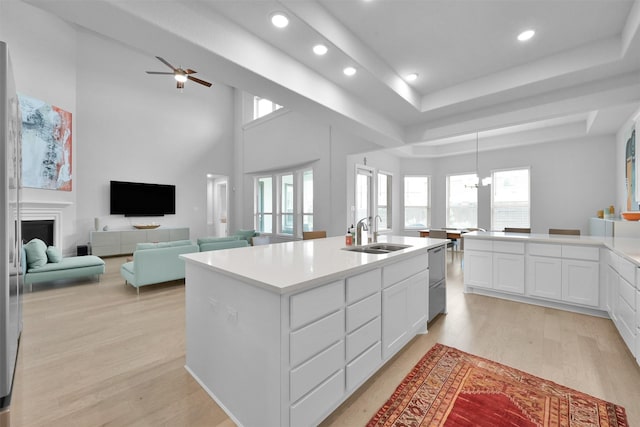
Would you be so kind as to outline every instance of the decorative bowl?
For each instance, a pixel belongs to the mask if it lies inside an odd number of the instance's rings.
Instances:
[[[621,213],[622,218],[623,218],[628,221],[636,221],[640,220],[640,211],[627,211]]]
[[[160,225],[158,224],[151,224],[149,225],[132,225],[137,229],[154,229],[160,227]]]

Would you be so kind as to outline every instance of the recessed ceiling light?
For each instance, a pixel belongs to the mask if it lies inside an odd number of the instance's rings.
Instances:
[[[416,73],[411,73],[407,75],[405,77],[407,81],[413,81],[417,80],[417,79],[419,75]]]
[[[531,39],[535,34],[535,31],[533,30],[527,30],[520,33],[517,38],[520,41],[527,41]]]
[[[313,52],[317,55],[321,56],[326,54],[328,52],[328,48],[324,45],[322,44],[318,44],[313,47]]]
[[[356,68],[350,66],[345,68],[344,67],[343,73],[348,76],[352,76],[356,74],[357,71]]]
[[[289,22],[289,20],[287,16],[282,13],[275,13],[271,16],[271,20],[272,24],[278,28],[284,28],[288,26]]]

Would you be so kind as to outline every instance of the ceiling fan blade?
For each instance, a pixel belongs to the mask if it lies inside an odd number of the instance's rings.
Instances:
[[[198,72],[196,71],[191,69],[187,69],[186,71],[185,69],[185,74],[194,74]]]
[[[174,75],[174,73],[170,72],[162,72],[150,71],[146,71],[147,74],[151,74],[168,75]]]
[[[184,82],[179,82],[178,80],[177,85],[177,89],[183,89],[184,87]]]
[[[205,86],[207,87],[211,87],[212,85],[212,84],[203,80],[193,77],[189,75],[190,76],[187,76],[188,79],[195,82]]]
[[[156,58],[173,70],[175,71],[177,69],[169,63],[164,59],[162,57],[156,56]]]

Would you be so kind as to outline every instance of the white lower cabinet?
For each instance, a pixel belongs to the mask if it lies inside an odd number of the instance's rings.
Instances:
[[[494,241],[470,241],[465,243],[464,263],[465,267],[465,286],[477,288],[491,289],[501,292],[513,293],[522,295],[525,291],[525,279],[524,242],[508,242],[496,240]]]
[[[560,300],[562,292],[562,262],[560,259],[530,255],[527,259],[527,294],[533,296],[544,298]]]
[[[382,355],[383,359],[389,358],[404,346],[415,334],[420,327],[426,328],[428,305],[428,269],[383,290],[382,295]]]
[[[562,260],[562,301],[596,307],[599,305],[599,265],[597,262],[578,260]]]
[[[492,287],[492,262],[493,256],[491,252],[488,252],[473,250],[466,248],[464,252],[464,282],[466,286],[491,289]],[[468,246],[468,241],[464,244]]]
[[[569,303],[592,307],[599,307],[600,302],[599,273],[599,249],[595,247],[588,247],[568,245],[557,245],[531,244],[529,248],[529,254],[527,258],[527,295]]]

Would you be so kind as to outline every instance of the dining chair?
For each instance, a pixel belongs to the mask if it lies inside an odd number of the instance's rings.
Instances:
[[[430,229],[429,234],[429,238],[443,239],[447,239],[447,231],[443,229],[439,230],[437,229]],[[447,248],[451,248],[451,254],[452,260],[453,262],[454,254],[453,250],[454,246],[454,243],[450,240],[447,244]]]
[[[317,239],[322,238],[326,238],[326,231],[310,231],[308,232],[303,232],[303,240]]]
[[[550,228],[548,232],[551,236],[551,234],[558,235],[571,235],[580,236],[580,230],[578,229],[556,229]]]
[[[504,232],[520,233],[531,233],[531,229],[529,228],[521,228],[509,227],[505,227],[504,230]]]

